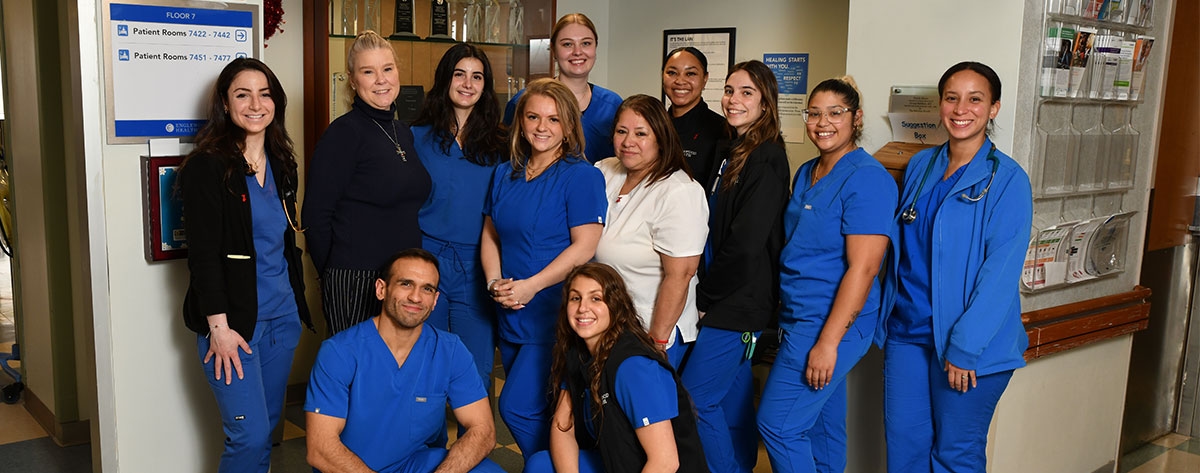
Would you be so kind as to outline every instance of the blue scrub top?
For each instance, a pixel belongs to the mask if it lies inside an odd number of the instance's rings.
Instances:
[[[526,182],[523,172],[513,179],[511,165],[499,165],[494,171],[490,190],[484,205],[484,213],[492,218],[499,238],[502,278],[525,279],[537,274],[571,244],[570,228],[591,223],[603,224],[607,209],[603,176],[600,170],[580,158],[563,157],[533,180]],[[554,344],[554,326],[561,299],[561,282],[540,291],[518,311],[498,306],[500,337],[507,342]]]
[[[253,240],[255,252],[256,270],[256,288],[258,303],[258,320],[263,321],[297,313],[297,308],[288,272],[288,265],[284,256],[284,238],[288,223],[274,178],[269,159],[265,159],[265,182],[261,187],[254,175],[245,176],[250,202]]]
[[[615,151],[613,147],[613,128],[616,117],[616,111],[622,102],[622,98],[614,92],[597,85],[588,83],[592,90],[592,98],[587,109],[582,111],[581,122],[585,139],[584,155],[588,162],[594,163],[606,158],[615,156]],[[525,90],[521,89],[506,105],[503,121],[507,125],[511,126],[514,120],[516,104]]]
[[[939,178],[944,175],[948,165],[947,155],[943,153],[933,159],[925,185],[931,186],[930,191],[917,198],[914,208],[918,216],[911,224],[900,224],[899,257],[897,271],[898,281],[895,305],[891,316],[887,322],[889,338],[929,346],[933,346],[932,325],[932,299],[931,290],[932,272],[931,268],[934,221],[940,207],[967,167],[963,166],[945,180]],[[901,203],[900,212],[905,211],[909,207]]]
[[[414,135],[417,155],[432,179],[432,190],[418,214],[420,228],[425,235],[443,241],[466,245],[479,245],[483,222],[482,210],[495,166],[482,166],[467,160],[457,142],[451,141],[449,154],[445,153],[432,126],[415,126],[411,128]]]
[[[848,265],[845,235],[893,235],[894,229],[893,214],[898,197],[895,181],[882,165],[861,147],[841,157],[825,177],[812,185],[812,172],[819,160],[813,159],[804,164],[796,174],[790,199],[784,217],[785,244],[781,253],[781,301],[780,328],[816,338],[823,328]],[[859,330],[849,330],[845,336],[858,339],[872,336],[876,326],[880,302],[879,280],[875,279],[855,325]]]
[[[426,324],[403,365],[398,367],[395,358],[379,334],[372,319],[367,319],[323,342],[313,366],[305,404],[305,411],[346,419],[340,438],[345,445],[375,471],[404,459],[419,449],[427,447],[444,447],[441,440],[445,433],[445,411],[447,404],[456,409],[485,398],[487,394],[470,353],[456,336]]]
[[[672,374],[656,361],[644,356],[630,356],[617,369],[613,393],[619,406],[635,430],[661,421],[673,419],[678,416],[678,405],[677,388]],[[592,420],[592,411],[591,394],[587,393],[583,409],[588,420],[587,428],[594,438],[596,434]]]

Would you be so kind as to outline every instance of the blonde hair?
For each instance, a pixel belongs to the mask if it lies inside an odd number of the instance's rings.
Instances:
[[[395,51],[392,45],[388,40],[372,30],[364,30],[358,34],[348,50],[346,57],[346,71],[348,75],[348,80],[346,80],[347,98],[347,104],[353,103],[354,97],[358,94],[354,88],[354,80],[355,68],[359,55],[364,52],[377,49],[385,49],[391,52],[393,60],[397,60]]]
[[[523,132],[525,110],[531,96],[541,96],[551,98],[555,103],[564,137],[559,152],[559,158],[565,156],[584,157],[583,151],[585,142],[581,121],[581,112],[574,94],[562,83],[550,78],[540,78],[529,83],[516,105],[513,122],[510,131],[509,141],[510,161],[513,170],[512,177],[516,177],[524,170],[531,156],[532,149]]]

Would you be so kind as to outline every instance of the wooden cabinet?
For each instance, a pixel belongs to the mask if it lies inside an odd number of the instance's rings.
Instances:
[[[530,79],[551,74],[548,36],[556,18],[554,0],[520,0],[523,11],[522,31],[511,31],[508,19],[512,5],[506,0],[449,0],[450,38],[430,38],[431,1],[414,0],[414,37],[390,40],[397,54],[401,85],[417,85],[427,90],[433,85],[433,75],[442,54],[458,40],[481,38],[494,41],[470,41],[486,51],[495,77],[494,87],[499,100],[506,101]],[[371,25],[379,25],[377,32],[388,38],[394,31],[395,0],[305,0],[304,10],[305,54],[305,85],[304,104],[306,121],[304,145],[306,160],[328,123],[347,110],[352,97],[347,85],[346,54],[357,33]],[[482,29],[488,25],[485,17],[477,20],[482,27],[467,36],[468,9],[472,6],[476,15],[491,13],[499,19],[490,35]],[[379,14],[376,18],[366,19],[368,5]],[[344,8],[349,1],[351,8]]]

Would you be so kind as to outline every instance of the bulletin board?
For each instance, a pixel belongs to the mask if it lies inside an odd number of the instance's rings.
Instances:
[[[248,57],[259,58],[261,49],[261,7],[256,4],[174,0],[145,0],[125,1],[105,0],[103,7],[103,28],[106,105],[109,144],[144,143],[148,138],[171,137],[190,140],[208,118],[206,105],[214,81],[224,67],[235,58]]]

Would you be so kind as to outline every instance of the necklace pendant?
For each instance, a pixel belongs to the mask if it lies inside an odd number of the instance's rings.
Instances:
[[[398,143],[395,147],[396,153],[397,155],[401,157],[402,161],[407,162],[406,155],[405,151],[402,148]]]

